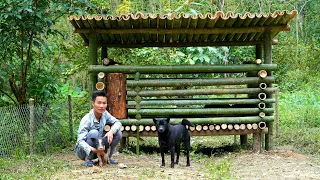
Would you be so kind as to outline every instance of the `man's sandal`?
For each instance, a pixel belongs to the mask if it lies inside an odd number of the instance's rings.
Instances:
[[[84,162],[84,165],[87,167],[92,167],[94,163],[93,162],[92,160],[88,160]]]
[[[112,164],[118,164],[118,162],[113,161],[115,160],[109,159],[109,163]]]

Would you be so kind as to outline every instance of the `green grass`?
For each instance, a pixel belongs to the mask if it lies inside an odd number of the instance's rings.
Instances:
[[[12,180],[21,179],[50,179],[51,176],[56,172],[62,169],[67,168],[68,168],[67,164],[63,163],[62,161],[58,161],[53,158],[49,156],[33,155],[23,156],[20,155],[9,158],[0,160],[0,179]]]
[[[280,93],[279,106],[279,114],[280,136],[275,139],[276,145],[280,146],[283,145],[291,145],[298,149],[302,153],[310,154],[319,156],[320,148],[320,93],[319,89],[315,89],[308,86],[305,90],[297,92],[289,93]]]

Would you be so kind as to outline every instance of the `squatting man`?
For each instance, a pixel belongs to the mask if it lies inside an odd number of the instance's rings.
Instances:
[[[104,136],[107,140],[108,145],[109,143],[110,151],[108,157],[108,162],[112,164],[116,164],[118,163],[111,159],[114,152],[115,148],[121,139],[122,137],[122,133],[120,129],[122,125],[120,121],[113,116],[106,110],[107,104],[107,93],[104,91],[94,91],[92,95],[92,108],[81,120],[80,125],[78,131],[77,141],[75,151],[76,155],[81,159],[85,161],[84,164],[86,166],[93,166],[93,162],[92,160],[97,158],[97,154],[103,153],[103,150],[106,154],[108,149],[106,148],[102,150],[94,148],[94,145],[91,138],[98,138],[103,136],[104,127],[107,124],[111,125],[111,129]]]

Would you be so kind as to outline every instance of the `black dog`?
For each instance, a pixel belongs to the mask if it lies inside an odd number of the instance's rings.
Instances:
[[[153,120],[156,125],[157,130],[158,134],[158,138],[160,149],[161,156],[162,160],[162,164],[161,167],[165,167],[164,152],[164,147],[169,147],[171,155],[171,168],[174,168],[174,158],[175,152],[176,150],[177,154],[175,165],[179,163],[180,147],[181,142],[184,142],[186,149],[186,153],[187,161],[186,166],[190,166],[189,158],[190,144],[190,135],[187,129],[186,130],[186,125],[194,127],[192,123],[185,119],[182,120],[182,125],[171,125],[169,124],[170,118],[153,118]]]

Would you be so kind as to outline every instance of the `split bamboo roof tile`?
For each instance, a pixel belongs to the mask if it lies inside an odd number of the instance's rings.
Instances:
[[[199,46],[242,46],[255,45],[262,42],[266,32],[270,32],[273,39],[280,31],[290,31],[290,22],[297,14],[297,10],[290,11],[276,11],[273,13],[264,13],[258,14],[254,13],[236,14],[229,12],[225,14],[219,11],[214,14],[199,14],[195,16],[191,14],[187,15],[183,13],[179,14],[145,14],[141,13],[131,14],[126,14],[119,16],[99,16],[95,15],[89,16],[70,16],[69,20],[75,29],[75,33],[79,33],[83,40],[88,46],[90,34],[97,34],[97,41],[100,46],[128,48],[143,47],[176,47]]]

